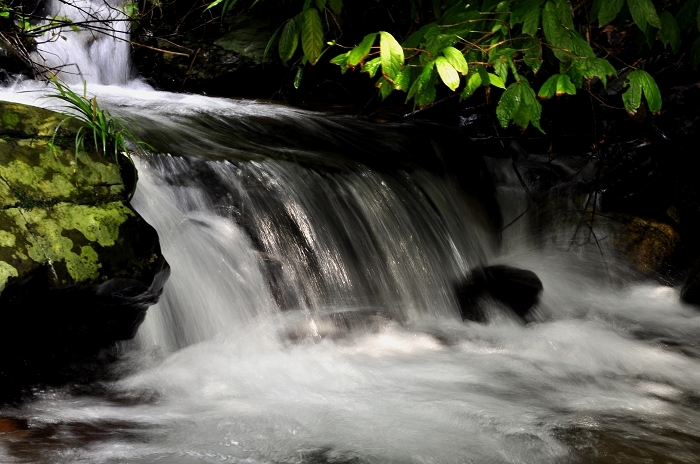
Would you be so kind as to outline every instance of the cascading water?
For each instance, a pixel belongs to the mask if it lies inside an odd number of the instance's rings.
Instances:
[[[135,121],[140,135],[170,153],[138,161],[140,179],[133,204],[158,231],[173,273],[161,302],[150,310],[136,340],[124,346],[124,357],[114,368],[118,380],[85,387],[46,389],[21,406],[0,408],[0,461],[7,462],[460,463],[627,463],[650,462],[695,463],[700,452],[700,349],[700,318],[694,310],[679,303],[675,289],[631,282],[612,288],[597,255],[573,254],[529,244],[527,228],[509,229],[500,252],[482,212],[456,179],[401,159],[410,158],[411,132],[426,126],[380,126],[272,105],[160,93],[130,81],[130,90],[92,85],[102,105]],[[528,326],[506,315],[483,324],[461,322],[452,288],[453,281],[481,263],[507,263],[536,271],[545,288],[538,312]],[[519,214],[526,202],[506,184],[500,192],[506,222]],[[0,98],[48,104],[52,101],[16,90],[41,87],[25,82],[6,89]],[[126,82],[102,65],[97,66],[100,83]]]

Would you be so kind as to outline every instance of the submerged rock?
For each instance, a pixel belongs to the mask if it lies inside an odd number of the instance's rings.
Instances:
[[[55,374],[68,363],[84,358],[119,340],[132,338],[145,316],[146,309],[157,301],[170,270],[161,253],[157,233],[128,205],[130,186],[126,185],[116,162],[91,152],[75,154],[74,139],[79,123],[72,119],[62,124],[56,138],[52,138],[55,127],[67,117],[47,110],[10,103],[0,103],[0,398],[30,382],[53,380]]]
[[[470,276],[455,285],[455,289],[460,308],[462,319],[478,322],[485,322],[487,318],[481,300],[486,297],[490,297],[510,307],[519,317],[524,318],[533,306],[537,305],[543,288],[542,282],[534,272],[502,265],[496,265],[480,268],[472,272]]]

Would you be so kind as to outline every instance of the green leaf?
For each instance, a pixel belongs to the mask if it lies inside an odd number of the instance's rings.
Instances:
[[[348,70],[347,63],[350,52],[345,53],[337,56],[331,59],[330,62],[331,63],[339,65],[341,68],[341,73],[344,74]]]
[[[420,45],[424,38],[426,34],[430,31],[435,31],[439,30],[439,26],[435,23],[430,23],[425,25],[418,30],[413,33],[404,41],[403,46],[405,48],[416,48]]]
[[[565,27],[569,30],[574,30],[573,15],[569,1],[565,0],[554,0],[556,7],[559,19],[564,27]]]
[[[479,74],[481,78],[482,84],[485,88],[491,85],[490,76],[491,76],[483,65],[480,64],[476,66],[476,69]]]
[[[541,6],[544,2],[544,0],[518,0],[516,3],[511,16],[511,25],[523,24],[522,30],[524,34],[535,36],[539,27],[541,12]]]
[[[349,56],[348,61],[348,65],[355,66],[362,62],[369,53],[378,33],[373,33],[365,36],[359,45],[352,49]]]
[[[369,73],[369,74],[372,79],[375,75],[381,64],[381,58],[377,57],[365,63],[360,71]]]
[[[641,70],[635,70],[627,76],[629,87],[627,91],[623,93],[622,97],[625,108],[630,114],[635,114],[641,104],[641,97],[643,92],[649,108],[654,114],[661,110],[662,102],[661,95],[658,87],[652,76],[645,71]]]
[[[430,61],[423,69],[418,77],[414,82],[411,87],[408,93],[406,101],[408,101],[421,91],[423,87],[427,86],[433,78],[435,61]]]
[[[302,80],[303,74],[303,70],[304,70],[303,66],[299,66],[296,73],[293,85],[295,89],[299,89]]]
[[[394,88],[393,84],[388,81],[383,77],[380,77],[377,82],[376,85],[380,92],[382,99],[385,99],[393,92]]]
[[[558,10],[556,6],[552,1],[548,1],[545,5],[542,15],[542,24],[545,37],[551,46],[556,57],[561,61],[568,61],[571,55],[566,52],[572,49],[572,42],[569,31],[561,24]]]
[[[595,57],[595,53],[591,47],[585,39],[579,33],[575,31],[571,33],[571,50],[573,54],[579,57],[593,58]]]
[[[535,73],[539,70],[542,64],[542,49],[541,44],[539,40],[534,38],[530,38],[525,40],[523,47],[524,52],[523,57],[525,64],[531,68]]]
[[[543,85],[538,93],[538,97],[545,99],[548,99],[555,95],[558,97],[567,94],[572,95],[576,95],[576,89],[569,76],[565,74],[557,74],[550,77]]]
[[[488,75],[489,79],[489,83],[494,86],[502,89],[506,89],[505,83],[503,79],[497,75],[489,73]]]
[[[445,57],[454,68],[457,71],[463,75],[468,74],[468,65],[464,56],[460,51],[453,47],[447,47],[442,50],[442,52]]]
[[[534,92],[525,79],[521,80],[510,85],[503,94],[498,104],[496,112],[500,123],[502,127],[506,128],[511,120],[521,127],[526,129],[531,122],[538,129],[543,132],[540,126],[541,106],[537,100]]]
[[[698,9],[700,5],[700,0],[691,0],[685,2],[682,6],[678,12],[676,16],[677,22],[681,31],[686,31],[692,27],[695,27],[698,14]]]
[[[665,11],[660,14],[661,28],[659,32],[659,37],[666,48],[670,43],[673,52],[677,54],[680,48],[681,42],[681,31],[673,15],[667,11]]]
[[[445,57],[440,56],[436,58],[435,65],[437,69],[439,75],[441,79],[450,90],[455,91],[459,85],[460,81],[459,75],[455,69]]]
[[[598,7],[597,13],[597,17],[599,25],[602,26],[607,24],[614,20],[617,17],[625,2],[625,0],[596,0],[597,5],[594,8]]]
[[[473,95],[473,94],[482,84],[482,79],[479,73],[473,73],[467,78],[467,82],[465,87],[460,95],[460,101],[469,97]]]
[[[393,87],[397,90],[408,91],[410,87],[411,81],[411,67],[406,67],[399,73]]]
[[[319,11],[323,11],[325,8],[327,1],[328,0],[316,0],[316,6],[318,10]]]
[[[338,15],[342,12],[343,4],[342,0],[329,0],[328,2],[330,6],[330,7],[334,14]]]
[[[263,62],[267,60],[267,57],[272,46],[279,33],[282,26],[279,26],[275,31],[268,42],[264,51],[263,56]]]
[[[508,71],[509,67],[513,67],[512,57],[518,52],[516,50],[509,48],[495,48],[490,53],[489,63],[493,66],[496,74],[504,81],[507,79]]]
[[[342,67],[346,67],[348,62],[349,58],[351,52],[347,52],[330,59],[330,63],[336,64]]]
[[[380,34],[380,55],[383,74],[389,81],[394,82],[403,67],[404,59],[403,49],[393,36],[387,32],[381,31]]]
[[[436,95],[437,74],[434,70],[430,72],[427,80],[420,88],[417,93],[415,97],[415,102],[419,107],[423,107],[434,102]]]
[[[324,36],[322,23],[318,11],[314,8],[309,8],[301,13],[301,36],[302,48],[307,59],[313,65],[317,62],[321,55],[324,44]]]
[[[287,21],[283,28],[278,48],[279,55],[283,63],[285,63],[291,59],[298,46],[299,39],[298,35],[297,23],[294,18]]]
[[[435,16],[435,18],[439,19],[441,14],[442,6],[442,1],[440,0],[432,0],[433,6],[433,12]]]
[[[646,31],[647,24],[657,28],[661,28],[661,23],[654,6],[651,0],[627,0],[628,6],[631,14],[634,21],[643,32]]]
[[[700,37],[698,37],[693,44],[691,48],[690,56],[691,60],[691,63],[693,70],[697,70],[700,63]]]

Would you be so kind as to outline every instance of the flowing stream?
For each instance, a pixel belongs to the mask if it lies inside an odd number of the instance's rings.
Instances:
[[[598,252],[568,252],[549,245],[522,220],[506,232],[500,244],[478,202],[450,177],[413,164],[392,161],[392,170],[375,161],[413,156],[411,131],[425,137],[428,126],[404,124],[379,125],[276,105],[158,92],[131,78],[128,62],[102,64],[91,57],[95,46],[116,50],[123,45],[109,37],[60,41],[64,58],[77,63],[102,107],[134,121],[138,134],[164,151],[137,162],[140,180],[132,204],[158,231],[163,251],[173,270],[160,303],[150,309],[136,340],[124,344],[109,381],[35,391],[33,400],[0,409],[0,462],[171,463],[697,463],[700,455],[700,312],[679,302],[677,289],[633,279],[620,263],[602,264]],[[542,301],[526,325],[504,311],[484,324],[461,321],[452,285],[470,270],[485,263],[506,264],[536,271],[544,285]],[[492,163],[505,223],[521,213],[526,200],[506,169]],[[0,99],[56,107],[42,83],[19,81],[0,90]]]

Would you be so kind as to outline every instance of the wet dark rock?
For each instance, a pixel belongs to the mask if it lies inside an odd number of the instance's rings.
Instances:
[[[57,383],[69,378],[60,373],[68,366],[88,359],[118,341],[132,338],[143,321],[147,308],[157,302],[169,273],[169,267],[161,253],[157,233],[129,205],[130,182],[115,161],[92,153],[81,152],[76,158],[74,146],[75,133],[81,125],[76,121],[65,122],[54,139],[53,132],[65,116],[47,110],[10,103],[0,103],[0,401],[12,399],[26,386],[38,383]]]
[[[474,271],[463,281],[456,284],[455,288],[460,308],[462,319],[478,322],[485,322],[487,318],[482,299],[489,297],[506,305],[514,311],[519,317],[524,318],[533,306],[537,305],[543,288],[542,282],[534,272],[503,265],[495,265],[480,268]]]

